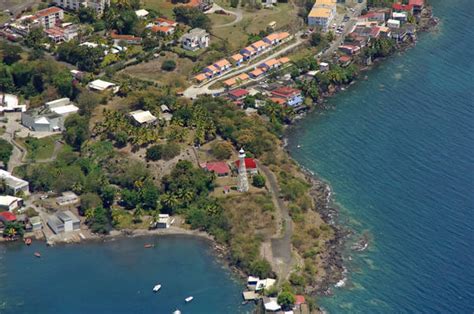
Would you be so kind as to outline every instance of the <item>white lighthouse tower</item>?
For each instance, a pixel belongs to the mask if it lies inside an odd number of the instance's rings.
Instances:
[[[239,153],[239,159],[238,180],[238,190],[241,192],[246,192],[249,190],[249,186],[246,167],[245,162],[245,158],[246,156],[245,152],[242,147]]]

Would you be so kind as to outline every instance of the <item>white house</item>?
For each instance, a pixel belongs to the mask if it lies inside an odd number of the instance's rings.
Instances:
[[[327,31],[332,21],[336,15],[336,0],[316,0],[314,5],[308,16],[308,26],[320,26],[325,31]]]
[[[142,19],[149,15],[149,12],[148,11],[144,9],[139,9],[141,10],[136,10],[135,13],[137,16],[137,17]]]
[[[37,12],[34,16],[33,21],[38,23],[46,29],[52,28],[53,27],[60,24],[59,23],[64,19],[64,11],[61,9],[57,7],[51,7],[44,9]]]
[[[74,192],[68,191],[69,192],[64,192],[63,191],[62,196],[56,198],[56,203],[60,206],[64,206],[74,204],[79,202],[79,198]]]
[[[19,99],[17,96],[10,94],[6,94],[4,93],[0,95],[0,112],[22,112],[26,111],[26,105],[23,105],[25,104],[20,105]]]
[[[80,229],[80,221],[72,212],[68,211],[63,211],[58,213],[55,215],[51,215],[48,219],[47,224],[55,234],[63,233],[64,232],[68,232]]]
[[[21,124],[28,128],[37,132],[53,132],[62,131],[64,127],[64,121],[68,115],[78,112],[79,108],[72,103],[69,98],[63,98],[46,103],[45,106],[38,108],[33,108],[21,113]]]
[[[182,36],[181,41],[183,48],[189,50],[194,51],[203,48],[205,48],[209,46],[209,39],[210,37],[208,33],[204,30],[199,28],[194,28],[196,29],[193,29],[188,33]]]
[[[110,0],[53,0],[53,3],[65,9],[73,10],[77,10],[81,7],[86,7],[91,8],[96,11],[98,15],[102,15],[106,6],[110,6]]]
[[[23,199],[21,198],[16,197],[8,195],[1,195],[0,198],[0,210],[12,211],[23,206]]]
[[[0,169],[0,180],[4,180],[6,185],[7,191],[11,194],[15,195],[19,192],[22,192],[26,194],[29,194],[29,183],[26,181],[16,177],[11,174],[10,172]]]
[[[138,110],[129,113],[130,116],[133,120],[135,124],[140,125],[146,124],[150,124],[154,123],[157,119],[154,115],[152,115],[150,111]]]
[[[387,22],[387,26],[390,28],[400,28],[401,22],[399,20],[389,19]]]
[[[118,92],[120,87],[118,86],[114,83],[109,82],[98,79],[93,81],[88,84],[88,88],[92,90],[99,91],[111,90],[113,93],[117,93]]]

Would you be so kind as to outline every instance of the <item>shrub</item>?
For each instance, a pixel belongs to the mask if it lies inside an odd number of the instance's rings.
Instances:
[[[146,152],[146,159],[149,160],[156,161],[161,159],[162,155],[162,145],[155,145],[150,147],[149,147]]]
[[[176,66],[176,62],[173,60],[165,60],[162,65],[161,68],[162,70],[170,72],[174,70],[175,70]]]
[[[252,179],[252,185],[253,185],[258,188],[263,188],[265,185],[265,181],[266,183],[265,177],[263,175],[257,174],[258,175],[254,175]]]

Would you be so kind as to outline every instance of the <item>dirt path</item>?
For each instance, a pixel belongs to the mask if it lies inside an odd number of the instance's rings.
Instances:
[[[276,206],[278,213],[277,222],[279,226],[278,233],[271,239],[262,244],[262,254],[271,262],[273,269],[277,272],[278,278],[285,280],[287,278],[295,262],[292,256],[292,249],[291,240],[293,232],[293,224],[287,207],[280,195],[280,189],[276,178],[272,171],[265,166],[258,163],[259,169],[263,172],[267,179],[274,204]]]

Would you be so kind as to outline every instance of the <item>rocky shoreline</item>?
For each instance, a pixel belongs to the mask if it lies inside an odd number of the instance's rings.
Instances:
[[[340,287],[344,286],[347,280],[348,271],[345,264],[344,255],[345,250],[349,249],[354,252],[360,252],[366,250],[369,244],[369,238],[366,234],[357,236],[354,231],[341,224],[339,220],[339,210],[333,201],[331,188],[329,184],[318,177],[311,171],[300,165],[299,165],[307,180],[311,185],[311,189],[310,193],[315,203],[315,211],[319,213],[324,222],[331,226],[334,231],[334,238],[326,243],[325,256],[322,257],[324,266],[325,274],[318,285],[307,289],[312,295],[319,296],[324,296],[333,295],[333,287]],[[327,109],[329,108],[325,105],[327,98],[334,96],[338,93],[345,90],[350,86],[357,82],[353,80],[351,83],[342,85],[334,86],[318,100],[317,106],[313,106],[310,110],[299,115],[292,122],[293,126],[296,121],[301,119],[314,109]],[[417,32],[428,32],[436,30],[440,20],[432,15],[432,8],[428,6],[425,16],[421,18],[420,23],[417,28]],[[397,49],[395,53],[403,53],[408,49],[416,45],[416,40],[412,41],[404,42],[397,45]],[[361,72],[367,72],[383,62],[387,58],[379,58],[374,60],[372,64],[360,69]],[[287,147],[288,140],[285,135],[284,142],[286,152],[291,156],[291,152]],[[354,244],[348,248],[348,244],[352,238]],[[291,124],[286,130],[287,133],[292,128]]]

